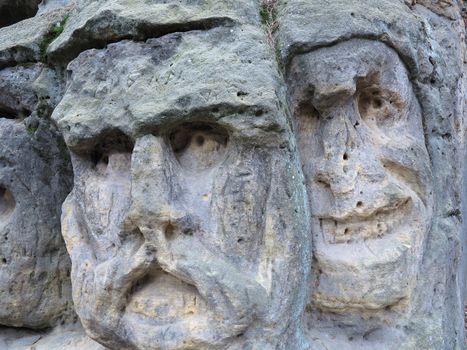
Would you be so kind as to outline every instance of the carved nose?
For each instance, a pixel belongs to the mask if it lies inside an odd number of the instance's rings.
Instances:
[[[173,165],[165,142],[159,136],[147,135],[136,141],[132,159],[132,204],[129,217],[131,222],[148,232],[155,230],[165,231],[167,238],[175,237],[178,233],[188,235],[197,230],[198,224],[192,215],[176,199],[181,196],[174,182],[176,176],[172,173]]]
[[[153,225],[170,221],[176,221],[178,217],[185,216],[172,206],[174,190],[171,181],[172,176],[170,163],[166,156],[166,146],[162,138],[151,135],[147,135],[136,140],[135,146],[133,151],[131,175],[132,187],[131,191],[132,201],[131,214],[133,221],[138,222],[138,225]]]
[[[321,160],[317,163],[315,176],[315,180],[328,186],[335,196],[348,195],[356,191],[356,188],[360,182],[372,183],[375,184],[380,183],[386,178],[386,174],[382,165],[378,160],[377,149],[371,148],[372,142],[366,138],[370,136],[355,127],[356,122],[360,120],[357,110],[351,101],[347,103],[343,104],[328,109],[322,113],[324,118],[322,131],[323,149],[323,155]]]
[[[199,230],[199,225],[196,221],[193,216],[182,210],[178,210],[173,206],[167,206],[164,208],[159,208],[160,210],[154,218],[153,223],[157,226],[159,230],[163,230],[167,239],[172,239],[181,234],[186,235],[192,235],[195,231]]]

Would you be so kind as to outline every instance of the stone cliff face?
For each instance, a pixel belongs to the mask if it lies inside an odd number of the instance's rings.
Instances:
[[[465,122],[465,29],[461,1],[345,0],[324,1],[284,0],[197,1],[57,0],[0,2],[0,210],[0,349],[69,349],[431,349],[463,349],[465,342],[463,313],[464,275],[462,213]]]

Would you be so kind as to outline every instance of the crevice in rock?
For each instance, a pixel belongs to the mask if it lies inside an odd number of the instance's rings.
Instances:
[[[143,42],[149,39],[159,38],[169,34],[194,31],[206,31],[218,27],[230,27],[234,26],[234,21],[227,17],[217,17],[206,19],[181,23],[163,24],[155,24],[151,23],[125,20],[116,17],[110,22],[107,18],[105,22],[125,23],[127,26],[135,28],[135,32],[130,34],[126,33],[115,33],[109,36],[108,33],[115,32],[111,26],[104,23],[96,23],[90,26],[89,22],[83,27],[75,30],[65,45],[48,54],[48,60],[57,63],[66,63],[76,58],[81,52],[91,49],[101,49],[112,43],[118,42],[124,40],[131,40],[139,42]],[[89,28],[100,27],[103,33],[97,32],[91,32]]]
[[[28,18],[33,17],[37,13],[39,4],[42,0],[0,0],[0,28],[14,24]]]
[[[26,110],[18,111],[8,107],[1,104],[0,105],[0,118],[7,119],[17,120],[21,120],[25,118],[31,114],[31,111]]]

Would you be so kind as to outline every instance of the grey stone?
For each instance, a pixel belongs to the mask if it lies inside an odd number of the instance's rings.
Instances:
[[[265,43],[263,33],[254,27],[245,26],[174,34],[140,43],[125,41],[109,45],[106,49],[85,51],[68,66],[70,79],[67,90],[52,116],[59,125],[72,152],[75,182],[73,191],[63,206],[62,231],[71,256],[74,306],[89,335],[106,346],[117,349],[289,349],[289,343],[301,347],[301,322],[311,256],[305,194],[294,142],[286,116],[284,92],[270,48]]]
[[[19,63],[37,62],[45,59],[45,54],[49,41],[53,39],[50,33],[52,28],[58,25],[63,21],[70,9],[69,7],[64,7],[39,14],[35,17],[29,18],[6,27],[0,28],[0,68],[9,66],[13,66]]]
[[[24,283],[0,299],[0,339],[0,347],[43,349],[242,349],[437,349],[465,349],[462,300],[466,294],[465,203],[465,97],[465,3],[455,0],[243,0],[239,1],[183,0],[43,0],[36,16],[0,29],[0,114],[0,133],[6,145],[0,152],[1,215],[17,239],[0,246],[0,253],[22,248],[34,257],[22,271],[32,278],[14,277],[21,266],[17,254],[6,258],[15,269],[0,276],[0,292],[13,278]],[[68,262],[57,228],[59,208],[70,186],[67,150],[53,125],[58,125],[73,161],[74,185],[62,208],[62,232],[72,262],[73,302],[88,339],[70,312]],[[46,285],[35,283],[33,271],[45,270],[53,281]],[[34,256],[45,256],[52,264],[35,263]],[[48,330],[16,329],[17,325],[32,328],[51,326]],[[33,194],[20,191],[22,181]],[[45,222],[47,230],[33,231]],[[55,305],[53,312],[40,305]]]
[[[60,206],[70,189],[71,181],[71,171],[66,147],[51,122],[37,117],[38,100],[32,83],[41,75],[42,64],[8,67],[0,71],[0,132],[2,143],[0,150],[0,324],[8,326],[38,328],[53,326],[72,313],[70,280],[69,276],[70,262],[60,232]]]
[[[63,61],[73,59],[82,51],[86,49],[103,47],[108,43],[126,39],[143,40],[160,36],[177,31],[181,32],[199,29],[203,29],[236,23],[249,24],[259,24],[259,7],[257,1],[245,0],[239,0],[234,2],[227,0],[199,0],[195,1],[189,0],[148,1],[142,0],[108,0],[100,1],[78,0],[76,8],[70,15],[62,35],[49,46],[48,53],[53,59]]]
[[[0,109],[2,117],[19,118],[29,116],[35,108],[38,101],[36,94],[33,88],[32,83],[41,73],[43,66],[39,64],[31,64],[33,65],[18,66],[6,68],[0,71]]]
[[[279,5],[279,46],[286,72],[307,184],[313,221],[314,248],[313,285],[306,316],[310,337],[327,348],[442,349],[461,349],[464,343],[463,309],[459,294],[460,279],[458,266],[461,234],[460,205],[463,142],[465,135],[465,116],[463,110],[464,82],[463,78],[464,32],[457,3],[448,1],[444,8],[427,2],[412,5],[401,1],[329,1],[325,2],[290,0]],[[407,197],[418,213],[413,213],[396,203]],[[391,201],[395,204],[394,216],[383,217]],[[408,234],[397,238],[397,232]]]
[[[70,178],[63,152],[60,148],[56,134],[48,123],[39,120],[36,125],[28,127],[20,121],[0,118],[0,130],[2,145],[0,152],[0,287],[0,324],[9,326],[39,328],[54,325],[67,313],[70,305],[69,259],[62,241],[59,222],[60,212],[60,205],[69,190]]]

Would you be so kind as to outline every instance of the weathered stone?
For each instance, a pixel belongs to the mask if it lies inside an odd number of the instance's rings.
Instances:
[[[43,0],[35,17],[0,29],[0,105],[0,135],[6,146],[0,152],[0,218],[16,227],[16,239],[0,247],[0,254],[6,251],[17,269],[0,276],[0,291],[11,285],[11,294],[0,295],[0,324],[0,348],[75,349],[255,349],[443,349],[464,349],[462,294],[466,295],[467,252],[458,268],[465,239],[462,229],[462,171],[465,167],[465,24],[461,18],[464,4],[456,0],[212,0]],[[85,337],[68,310],[65,291],[70,287],[63,247],[57,237],[58,204],[64,199],[69,178],[64,167],[68,154],[49,120],[50,116],[62,132],[73,162],[74,186],[62,207],[62,231],[71,260],[74,306],[87,334],[103,346]],[[20,264],[14,249],[52,260],[52,265],[32,262],[16,277]],[[34,271],[44,270],[53,281],[47,287],[34,281]],[[56,324],[61,319],[65,325],[46,330],[12,329],[16,326],[37,327]],[[41,297],[46,305],[57,305],[50,313],[36,303]],[[43,252],[45,236],[53,249]],[[36,233],[45,221],[51,230]],[[33,194],[19,191],[23,182]]]
[[[17,120],[0,118],[0,132],[2,143],[0,151],[0,324],[9,326],[39,328],[56,324],[68,311],[70,304],[69,260],[60,233],[60,205],[69,190],[69,171],[63,158],[63,152],[58,143],[58,137],[48,123],[41,121],[27,128],[25,124]]]
[[[126,39],[144,40],[148,38],[158,37],[169,33],[203,29],[236,23],[249,24],[259,24],[259,7],[257,1],[245,0],[239,0],[234,2],[227,0],[200,0],[196,1],[184,0],[155,1],[150,3],[144,0],[110,0],[100,1],[78,0],[76,8],[70,15],[62,35],[50,45],[48,52],[50,56],[56,60],[69,60],[76,57],[82,51],[90,48],[103,47],[108,43]]]
[[[47,121],[37,117],[38,100],[33,84],[44,68],[41,63],[6,68],[0,71],[0,137],[2,144],[0,151],[0,324],[9,326],[39,328],[55,325],[72,313],[70,280],[69,276],[70,262],[60,232],[60,206],[70,189],[71,181],[71,171],[65,146],[55,127]]]
[[[72,325],[70,326],[63,326],[50,330],[35,330],[0,327],[0,348],[7,350],[23,350],[27,349],[44,350],[105,350],[106,348],[88,338],[83,329],[78,325]]]
[[[459,14],[452,20],[429,11],[423,6],[394,1],[334,1],[325,3],[291,0],[279,7],[280,28],[278,36],[292,101],[312,213],[315,259],[312,293],[307,315],[310,335],[318,348],[368,348],[401,349],[428,348],[453,349],[463,347],[463,330],[462,309],[459,297],[457,268],[460,250],[460,159],[464,134],[463,93],[463,34]]]
[[[40,74],[43,66],[39,64],[33,64],[29,65],[11,67],[0,70],[0,113],[2,118],[17,118],[29,116],[36,106],[37,102],[37,97],[33,88],[32,83]]]
[[[149,349],[231,348],[286,349],[301,342],[300,327],[310,262],[308,216],[293,138],[285,116],[283,91],[270,50],[261,31],[249,26],[173,34],[141,43],[126,41],[109,45],[107,49],[86,51],[68,66],[70,81],[65,95],[53,114],[72,152],[75,186],[63,207],[63,234],[73,262],[72,277],[76,310],[89,335],[110,348]]]
[[[53,38],[50,33],[53,27],[59,25],[61,21],[65,18],[70,8],[66,7],[56,9],[16,23],[7,27],[0,28],[0,68],[15,65],[19,63],[37,62],[45,59],[45,54],[48,45]]]

